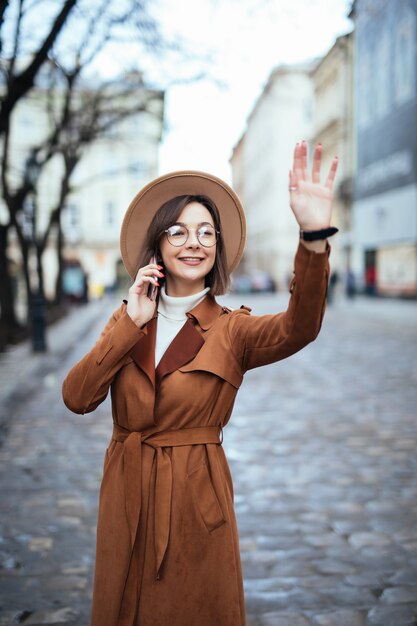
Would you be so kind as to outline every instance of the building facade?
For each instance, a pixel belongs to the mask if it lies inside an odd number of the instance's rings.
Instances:
[[[312,64],[294,66],[279,66],[271,75],[253,110],[248,119],[246,131],[233,150],[231,158],[232,177],[233,183],[244,204],[247,218],[248,235],[243,268],[249,273],[260,270],[269,273],[278,289],[286,290],[292,273],[294,256],[298,238],[298,227],[289,205],[288,172],[291,167],[295,143],[311,136],[313,120],[313,84],[311,78]]]
[[[148,110],[132,116],[111,128],[107,135],[93,143],[87,150],[74,175],[73,183],[74,191],[68,196],[64,212],[65,256],[69,261],[78,259],[87,275],[91,294],[99,296],[103,291],[113,287],[127,276],[121,263],[119,239],[121,223],[129,203],[141,188],[158,175],[158,155],[163,126],[163,93],[159,92],[148,106]]]
[[[354,32],[336,38],[333,46],[319,62],[311,74],[314,87],[314,129],[311,141],[312,146],[320,142],[323,146],[322,161],[322,177],[327,176],[334,155],[340,157],[335,185],[333,207],[333,224],[339,228],[339,233],[331,239],[332,251],[332,272],[336,272],[341,281],[345,282],[349,270],[356,274],[360,273],[360,264],[352,233],[352,200],[353,183],[356,167],[356,159],[354,127],[354,65],[353,56],[354,46]]]
[[[360,267],[366,291],[383,295],[417,296],[417,2],[413,0],[355,0],[350,14],[355,23],[356,93],[357,120],[356,127],[357,157],[357,172],[353,210],[353,237],[360,251]]]
[[[120,228],[124,214],[131,200],[141,187],[158,174],[159,148],[163,128],[164,108],[164,93],[143,88],[132,94],[125,96],[145,103],[142,110],[130,114],[111,126],[105,134],[86,147],[71,177],[70,192],[66,198],[61,219],[64,242],[63,254],[66,265],[72,268],[78,268],[88,284],[90,296],[100,296],[105,290],[113,288],[118,282],[128,279],[121,262],[119,242]],[[30,149],[43,141],[51,130],[47,102],[50,95],[47,90],[37,87],[19,103],[12,116],[10,178],[20,184]],[[58,204],[63,173],[63,163],[60,155],[56,155],[43,168],[38,179],[36,193],[36,224],[32,225],[38,238],[45,232],[51,213]],[[45,293],[48,298],[54,297],[58,268],[58,260],[54,239],[58,233],[53,229],[42,259]],[[8,255],[17,269],[20,264],[20,253],[12,233]],[[75,272],[67,272],[67,277],[64,272],[64,289],[81,288]],[[22,281],[18,280],[18,305],[20,316],[24,319],[26,306]],[[90,87],[91,97],[94,97],[94,87]],[[81,94],[86,98],[86,87]],[[0,213],[6,209],[0,205]],[[120,103],[127,110],[126,103]],[[71,284],[65,284],[66,277]],[[24,206],[23,217],[27,214]]]

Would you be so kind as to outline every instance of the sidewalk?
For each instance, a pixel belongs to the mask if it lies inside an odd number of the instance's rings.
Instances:
[[[351,300],[347,299],[344,295],[336,293],[334,302],[329,305],[329,309],[333,307],[350,311],[354,314],[360,314],[368,316],[372,316],[376,319],[388,319],[410,323],[417,327],[417,300],[409,300],[393,298],[386,298],[372,297],[360,295]]]
[[[44,353],[33,353],[30,341],[11,347],[5,352],[0,354],[0,438],[4,435],[7,421],[18,405],[25,401],[42,383],[48,386],[48,377],[55,371],[62,360],[75,345],[87,335],[94,325],[97,325],[97,335],[111,314],[121,302],[121,297],[108,297],[101,300],[93,301],[87,305],[75,306],[69,311],[68,315],[47,329],[47,341],[48,351]]]

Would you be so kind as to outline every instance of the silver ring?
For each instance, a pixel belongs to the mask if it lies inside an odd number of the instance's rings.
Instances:
[[[291,191],[295,191],[299,188],[295,186],[294,186],[290,186],[289,189]]]

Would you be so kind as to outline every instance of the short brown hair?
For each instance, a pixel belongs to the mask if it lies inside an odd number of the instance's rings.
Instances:
[[[229,287],[230,281],[225,250],[224,248],[223,237],[219,212],[215,204],[209,197],[202,195],[183,195],[172,198],[161,206],[155,214],[149,226],[145,241],[144,248],[139,267],[142,267],[149,264],[151,257],[156,253],[158,261],[161,260],[161,256],[159,244],[166,229],[173,225],[178,219],[181,213],[186,206],[193,202],[197,202],[203,205],[209,212],[213,219],[215,228],[220,232],[217,241],[215,261],[213,267],[205,278],[205,286],[210,288],[210,292],[214,295],[221,295],[225,293]]]

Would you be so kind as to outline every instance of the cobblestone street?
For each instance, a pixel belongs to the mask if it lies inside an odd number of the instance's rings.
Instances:
[[[417,303],[361,299],[349,303],[340,297],[328,308],[319,339],[298,354],[285,361],[248,373],[238,396],[233,416],[224,433],[224,444],[233,475],[244,572],[248,626],[417,626]],[[61,381],[72,364],[89,349],[117,302],[108,300],[76,310],[49,333],[50,354],[33,356],[24,345],[0,357],[2,428],[0,495],[0,626],[53,624],[88,626],[94,556],[97,501],[104,453],[111,431],[110,404],[108,400],[93,413],[83,416],[71,414],[61,402]],[[252,305],[255,315],[285,308],[286,296],[246,296],[223,299],[229,306]]]

